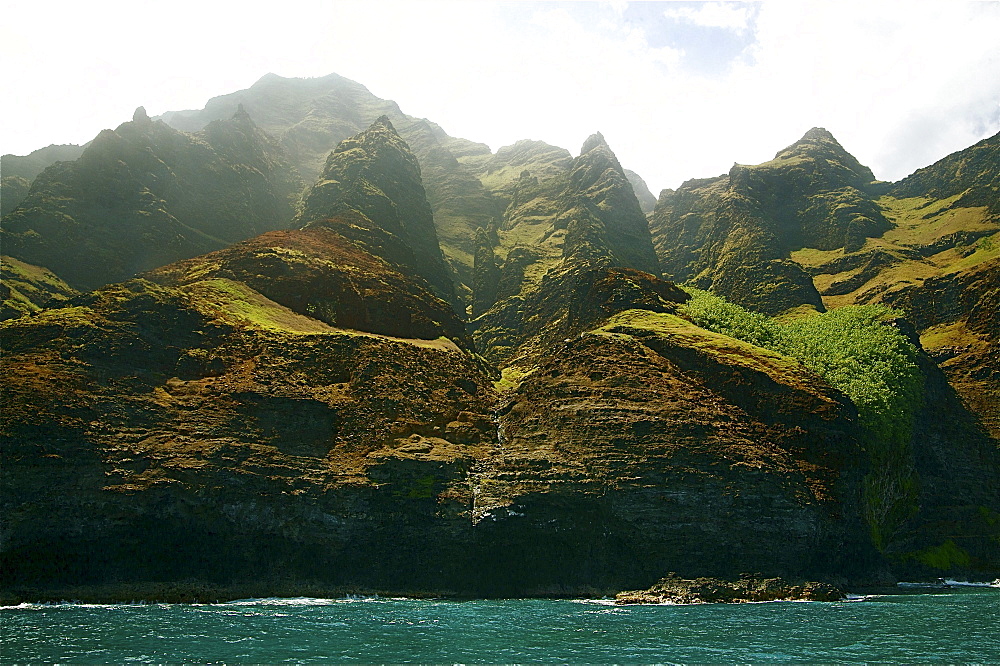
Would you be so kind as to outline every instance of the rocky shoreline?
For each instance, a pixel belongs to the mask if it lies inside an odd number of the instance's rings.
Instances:
[[[618,605],[648,604],[744,603],[785,600],[838,601],[846,598],[846,593],[838,587],[828,583],[809,581],[791,582],[779,577],[765,578],[758,575],[744,575],[736,580],[702,577],[691,579],[685,579],[671,573],[646,590],[625,591],[617,594],[615,601]]]

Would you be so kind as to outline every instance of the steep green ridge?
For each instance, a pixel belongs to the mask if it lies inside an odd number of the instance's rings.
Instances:
[[[202,110],[165,113],[161,118],[173,127],[188,131],[199,130],[211,121],[229,117],[241,104],[265,132],[276,137],[305,183],[313,182],[325,167],[327,156],[342,141],[364,130],[380,117],[386,116],[417,157],[443,251],[463,300],[470,301],[476,228],[489,226],[499,212],[473,171],[458,160],[491,156],[488,146],[450,136],[434,123],[405,115],[394,102],[376,97],[360,84],[334,74],[319,78],[295,79],[269,74],[247,89],[211,99]]]
[[[480,234],[475,289],[477,295],[489,289],[496,301],[478,300],[476,314],[483,313],[473,323],[478,347],[487,358],[501,365],[506,365],[517,355],[530,355],[592,321],[578,316],[577,309],[596,285],[606,280],[635,285],[632,300],[655,307],[666,307],[649,280],[659,276],[658,264],[642,211],[618,161],[599,133],[589,138],[565,175],[554,175],[543,181],[526,170],[505,191],[510,200],[499,229]],[[521,145],[527,149],[521,154],[552,155],[543,144]],[[613,268],[629,270],[609,272]]]
[[[821,299],[809,276],[788,255],[803,247],[830,249],[837,247],[858,248],[867,237],[878,235],[891,227],[873,198],[880,188],[868,168],[861,166],[825,129],[813,128],[796,143],[777,153],[773,161],[754,166],[735,165],[726,177],[686,182],[677,192],[663,191],[650,222],[665,272],[672,277],[718,293],[743,306],[771,314],[804,305],[823,310]]]
[[[456,292],[463,303],[471,306],[473,299],[477,228],[496,228],[509,201],[505,190],[526,169],[542,180],[565,173],[572,158],[567,150],[536,141],[521,141],[492,153],[487,145],[450,136],[434,122],[405,115],[394,102],[373,96],[363,85],[334,74],[320,78],[294,79],[269,74],[247,89],[211,99],[202,110],[171,112],[160,117],[171,126],[193,132],[211,121],[229,117],[241,103],[263,130],[276,137],[305,182],[312,182],[324,168],[327,156],[341,141],[362,131],[378,118],[385,115],[417,157],[428,200],[432,208],[442,250],[451,270]]]
[[[140,107],[132,121],[101,133],[75,162],[56,162],[36,178],[26,199],[3,220],[2,238],[5,252],[27,262],[47,267],[76,288],[90,289],[184,257],[190,257],[289,223],[292,211],[289,196],[299,188],[277,149],[241,109],[229,120],[213,122],[197,135],[179,132],[158,121],[151,121]]]
[[[4,320],[19,317],[63,302],[68,298],[77,294],[77,292],[51,272],[41,267],[30,265],[8,256],[1,256],[0,261],[0,320]]]
[[[422,185],[420,168],[415,157],[397,133],[388,118],[384,116],[374,122],[371,127],[354,137],[345,140],[330,154],[320,178],[306,193],[295,221],[298,226],[325,220],[349,212],[369,221],[357,240],[363,245],[374,244],[368,250],[406,268],[406,273],[423,276],[437,296],[453,304],[457,301],[438,241],[432,212]],[[343,233],[359,226],[356,219]]]
[[[1000,133],[981,141],[970,147],[947,156],[930,166],[919,170],[894,185],[889,193],[896,198],[905,198],[917,196],[928,196],[938,200],[960,195],[954,206],[962,208],[985,206],[994,214],[1000,214],[1000,173],[997,169],[997,164],[1000,159]]]

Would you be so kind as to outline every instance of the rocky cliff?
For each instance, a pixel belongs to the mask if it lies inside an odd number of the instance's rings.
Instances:
[[[301,81],[267,77],[252,88],[169,119],[183,131],[142,116],[98,138],[78,161],[53,165],[36,179],[26,201],[4,220],[4,238],[45,249],[76,274],[55,230],[70,229],[81,248],[97,247],[125,280],[82,294],[39,267],[4,258],[5,302],[21,304],[0,327],[0,466],[0,599],[207,599],[292,594],[604,595],[653,585],[668,573],[734,579],[744,572],[853,585],[910,577],[1000,575],[1000,455],[996,427],[997,220],[988,140],[894,186],[879,182],[826,131],[814,129],[771,161],[663,192],[648,225],[635,184],[599,133],[586,140],[578,156],[539,141],[523,141],[496,151],[452,137],[339,77]],[[270,204],[311,163],[315,168],[291,228],[273,229]],[[112,227],[97,211],[123,211],[129,228]],[[171,238],[184,239],[191,252],[166,258]],[[17,227],[31,212],[51,226]],[[750,311],[693,289],[707,286]]]

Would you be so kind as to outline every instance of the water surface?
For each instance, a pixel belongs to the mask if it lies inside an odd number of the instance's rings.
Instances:
[[[538,600],[266,599],[207,605],[142,605],[30,604],[0,610],[0,662],[116,663],[147,662],[258,663],[299,662],[577,662],[601,663],[622,662],[1000,662],[1000,588],[960,588],[944,594],[920,592],[832,603],[805,602],[723,605],[617,607],[606,601]]]

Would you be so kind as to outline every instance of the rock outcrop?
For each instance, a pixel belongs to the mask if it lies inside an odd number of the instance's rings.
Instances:
[[[810,581],[793,583],[781,578],[762,579],[747,574],[735,580],[725,580],[710,578],[684,579],[674,574],[662,579],[648,589],[623,592],[616,595],[615,603],[620,605],[639,604],[686,604],[709,603],[752,603],[772,601],[840,601],[846,597],[845,593],[835,586],[825,583]]]

